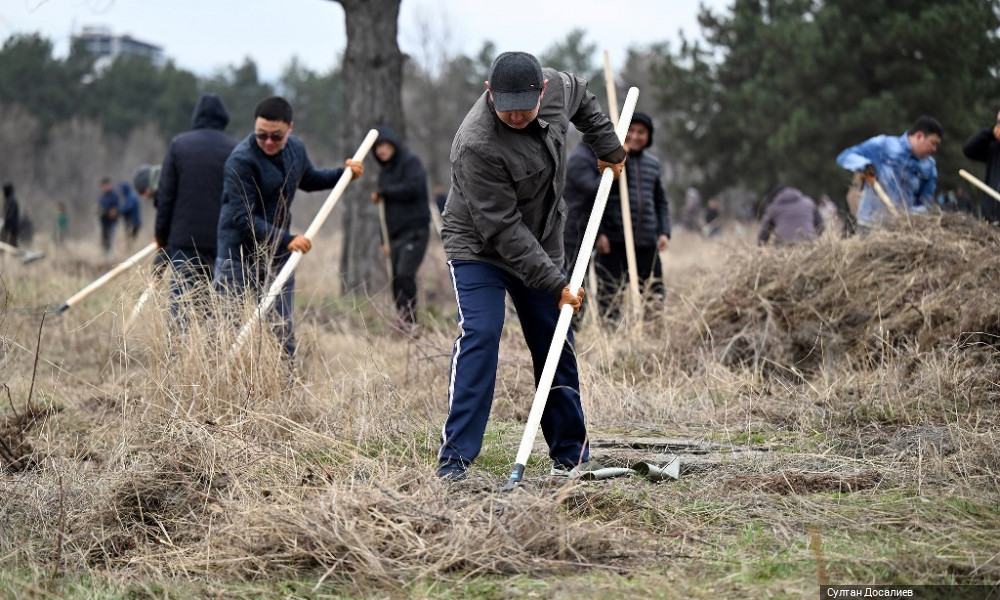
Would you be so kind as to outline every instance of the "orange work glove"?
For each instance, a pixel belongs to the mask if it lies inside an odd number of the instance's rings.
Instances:
[[[379,192],[372,192],[370,197],[372,202],[377,204],[379,203],[381,199],[378,193]]]
[[[584,288],[580,287],[576,295],[573,295],[570,290],[568,285],[563,288],[558,304],[558,307],[560,311],[564,305],[569,304],[573,307],[574,314],[578,313],[581,307],[585,295]]]
[[[623,144],[624,155],[625,157],[618,163],[613,163],[602,160],[599,157],[597,161],[597,166],[599,173],[603,174],[605,168],[611,168],[613,172],[613,180],[618,180],[624,168],[625,162],[627,158],[629,149],[627,144]]]
[[[598,172],[603,173],[605,168],[611,168],[613,173],[613,179],[618,180],[624,168],[625,162],[625,158],[619,163],[611,163],[598,159],[597,162]]]
[[[345,162],[346,167],[351,170],[352,174],[352,179],[358,179],[363,175],[364,171],[363,163],[352,159],[347,159]]]

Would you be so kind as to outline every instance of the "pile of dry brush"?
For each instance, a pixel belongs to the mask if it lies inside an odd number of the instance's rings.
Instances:
[[[864,237],[830,240],[751,253],[733,266],[697,305],[701,308],[697,319],[689,319],[679,340],[691,339],[708,344],[721,363],[808,374],[822,368],[866,369],[877,365],[895,351],[904,348],[916,354],[946,348],[974,354],[993,363],[1000,338],[1000,311],[996,302],[1000,292],[1000,230],[959,213],[931,217],[915,217]]]

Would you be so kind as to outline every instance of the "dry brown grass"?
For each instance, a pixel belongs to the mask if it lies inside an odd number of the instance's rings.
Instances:
[[[0,570],[17,574],[0,586],[58,585],[60,578],[79,573],[126,588],[163,580],[234,591],[242,584],[306,579],[308,589],[368,597],[510,597],[535,593],[534,582],[548,582],[542,596],[616,597],[622,585],[644,597],[750,597],[760,585],[779,596],[812,595],[819,573],[835,582],[983,583],[1000,578],[998,412],[996,231],[949,216],[861,239],[826,239],[812,246],[760,252],[747,234],[710,241],[678,234],[668,257],[668,306],[637,329],[608,332],[591,323],[577,332],[584,400],[597,456],[613,463],[672,453],[682,455],[682,479],[657,485],[629,479],[569,484],[549,479],[540,439],[527,483],[513,494],[500,494],[533,395],[532,368],[515,323],[505,332],[493,420],[483,453],[469,481],[449,486],[432,477],[438,432],[444,419],[447,367],[454,330],[439,246],[433,245],[421,276],[428,312],[420,338],[404,337],[390,325],[388,301],[380,289],[369,299],[338,298],[333,262],[307,257],[300,270],[296,320],[304,364],[292,377],[269,335],[256,336],[236,360],[227,355],[236,331],[191,314],[186,332],[170,331],[164,285],[123,336],[131,305],[150,281],[138,269],[43,328],[37,370],[34,351],[44,305],[57,304],[96,275],[86,252],[58,254],[28,266],[6,263],[3,278],[12,294],[3,317],[2,399],[0,473]],[[492,592],[487,576],[503,578],[509,590]]]

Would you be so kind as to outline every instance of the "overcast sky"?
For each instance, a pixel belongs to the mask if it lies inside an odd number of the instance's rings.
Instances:
[[[162,47],[166,55],[182,67],[203,76],[242,62],[249,55],[258,66],[262,79],[274,80],[294,56],[314,72],[325,72],[336,63],[346,44],[343,8],[333,0],[0,0],[0,38],[5,40],[13,34],[39,32],[54,43],[56,56],[66,56],[70,35],[86,26],[104,26],[117,35],[127,35]],[[522,50],[540,54],[578,27],[588,32],[585,40],[607,50],[616,69],[623,65],[628,47],[668,41],[676,45],[680,29],[689,38],[700,36],[696,16],[701,2],[717,12],[727,11],[733,0],[628,0],[621,2],[594,0],[402,0],[399,22],[399,43],[402,50],[421,58],[422,31],[429,31],[437,43],[451,54],[473,54],[489,39],[501,50]]]

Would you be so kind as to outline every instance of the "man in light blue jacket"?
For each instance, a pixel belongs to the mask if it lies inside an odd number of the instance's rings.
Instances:
[[[860,173],[865,183],[856,217],[858,225],[862,230],[869,230],[881,224],[891,215],[889,210],[875,192],[874,183],[878,182],[898,212],[924,213],[928,205],[932,204],[937,181],[936,163],[932,156],[937,150],[943,136],[943,131],[939,122],[932,117],[922,116],[903,135],[897,136],[880,135],[841,151],[836,160],[838,165],[847,170]]]

